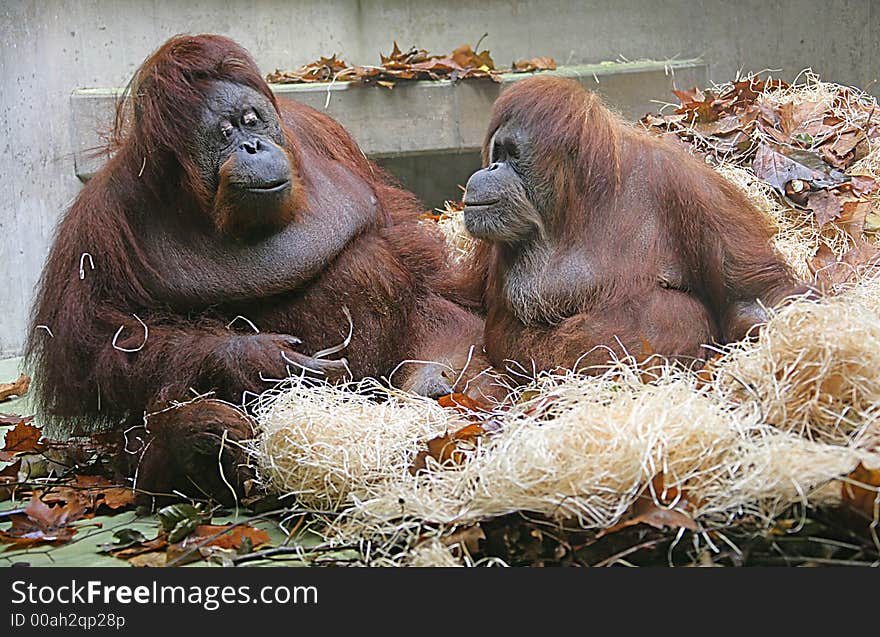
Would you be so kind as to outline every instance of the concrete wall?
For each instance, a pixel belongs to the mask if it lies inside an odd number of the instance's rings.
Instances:
[[[182,32],[216,32],[230,35],[249,49],[264,71],[295,66],[334,51],[354,63],[370,63],[396,39],[403,46],[415,44],[440,53],[489,33],[484,42],[500,65],[526,56],[551,55],[560,63],[571,64],[623,58],[704,57],[715,80],[726,80],[738,70],[780,69],[787,78],[809,65],[830,80],[870,87],[876,94],[880,45],[880,4],[872,0],[748,0],[740,3],[723,0],[645,0],[530,2],[503,0],[423,2],[417,0],[353,1],[272,1],[226,2],[165,0],[51,1],[5,0],[0,8],[0,123],[4,155],[0,165],[0,356],[20,351],[31,297],[58,216],[81,186],[73,171],[69,103],[70,90],[79,87],[124,85],[138,64],[168,36]]]

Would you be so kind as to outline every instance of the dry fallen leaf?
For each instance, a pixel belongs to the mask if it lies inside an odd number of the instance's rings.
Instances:
[[[807,200],[806,207],[814,212],[817,224],[821,227],[840,217],[843,210],[843,201],[832,190],[824,189],[810,194]]]
[[[270,543],[270,535],[264,530],[245,525],[232,526],[214,525],[199,525],[193,533],[181,543],[184,547],[188,544],[201,544],[208,538],[219,534],[220,536],[213,538],[202,546],[213,546],[226,549],[240,549],[245,540],[250,541],[251,546],[255,548]]]
[[[658,529],[668,528],[684,528],[695,531],[699,528],[694,520],[686,511],[692,507],[686,492],[680,491],[675,487],[664,487],[664,479],[662,474],[657,474],[652,480],[652,486],[646,488],[633,504],[626,518],[617,524],[602,530],[596,535],[596,539],[628,527],[640,524],[646,524]]]
[[[853,239],[860,240],[865,232],[867,222],[874,206],[874,202],[862,200],[857,200],[853,201],[844,201],[842,207],[842,212],[837,223],[840,227],[844,228]]]
[[[427,442],[428,451],[419,451],[408,471],[413,475],[427,468],[427,458],[431,457],[441,464],[450,463],[456,465],[463,463],[468,455],[463,450],[475,448],[477,440],[487,432],[480,423],[472,423],[454,432],[432,439]]]
[[[229,525],[225,526],[213,525],[198,525],[193,532],[182,541],[168,546],[167,557],[169,562],[177,560],[181,564],[199,560],[211,554],[210,549],[240,550],[245,546],[249,551],[269,543],[271,538],[266,531],[245,525]]]
[[[479,543],[486,540],[486,536],[483,530],[478,523],[473,525],[458,529],[451,534],[442,538],[442,543],[449,547],[456,545],[464,546],[468,553],[473,556],[479,553],[480,549]]]
[[[720,117],[722,112],[732,104],[732,98],[718,99],[711,90],[701,91],[696,88],[689,90],[672,90],[682,103],[676,110],[676,114],[686,113],[695,121],[701,123],[716,122]]]
[[[880,210],[872,209],[866,216],[864,220],[863,233],[870,234],[876,234],[880,233]]]
[[[33,421],[33,416],[27,416],[27,417],[19,415],[4,414],[0,414],[0,427],[15,426],[21,423],[27,423]]]
[[[145,553],[139,554],[128,559],[129,564],[134,567],[150,567],[155,568],[164,567],[166,564],[167,558],[165,553],[159,552],[149,552]]]
[[[130,488],[117,485],[100,476],[88,476],[76,475],[73,481],[55,487],[43,496],[43,500],[47,502],[79,502],[92,516],[102,505],[114,510],[133,505],[135,500],[135,492]]]
[[[334,54],[330,57],[321,57],[316,61],[302,66],[292,71],[285,72],[277,69],[274,73],[267,74],[267,81],[271,83],[303,83],[330,82],[342,71],[350,67],[347,63]]]
[[[69,525],[84,515],[85,510],[76,503],[72,503],[50,507],[39,499],[35,493],[22,512],[9,516],[12,526],[5,531],[0,531],[0,542],[10,544],[6,550],[25,548],[45,544],[63,544],[70,541],[77,530]]]
[[[45,444],[39,441],[42,434],[39,428],[30,424],[31,418],[27,418],[20,421],[10,430],[6,432],[3,449],[0,452],[0,461],[9,462],[13,460],[18,454],[35,453],[41,453],[45,448]]]
[[[646,128],[654,127],[665,130],[667,130],[672,126],[683,123],[687,118],[687,114],[659,115],[648,113],[640,121]]]
[[[877,193],[880,189],[880,182],[872,177],[864,175],[853,175],[849,183],[850,187],[855,195],[860,195]]]
[[[880,469],[869,470],[861,463],[848,475],[848,479],[861,484],[854,484],[848,481],[842,483],[842,498],[844,503],[867,516],[871,520],[875,520],[880,506]]]
[[[707,135],[724,137],[738,131],[743,130],[744,123],[740,115],[728,115],[717,120],[706,124],[697,124],[697,128],[702,134]]]
[[[467,43],[459,47],[452,52],[449,57],[459,66],[463,68],[473,68],[487,71],[496,68],[488,50],[477,53]]]
[[[28,391],[30,384],[30,378],[23,373],[17,380],[11,383],[0,383],[0,402],[4,401],[14,396],[19,397],[24,396]]]
[[[11,497],[18,479],[18,475],[21,467],[21,460],[17,459],[0,470],[0,501],[4,501]]]
[[[754,103],[758,96],[765,91],[774,89],[787,88],[788,84],[779,80],[761,80],[757,78],[749,78],[733,82],[731,88],[720,97],[724,100],[729,101],[732,108]]]
[[[756,152],[751,169],[757,177],[772,187],[780,194],[784,194],[786,184],[794,179],[810,182],[822,179],[823,176],[810,168],[784,155],[766,144],[761,144]]]
[[[5,466],[0,472],[0,484],[2,484],[2,479],[12,478],[7,481],[13,481],[17,478],[18,472],[20,468],[21,463],[20,459],[16,459],[15,461]]]
[[[461,393],[454,393],[439,397],[437,401],[440,406],[446,408],[454,408],[462,412],[486,412],[490,411],[488,407],[479,401]]]
[[[822,151],[823,158],[830,164],[838,168],[842,169],[847,167],[857,160],[856,148],[868,139],[863,130],[853,129],[846,132],[836,134],[830,141],[823,146]]]
[[[168,546],[167,537],[160,535],[154,539],[126,545],[125,548],[110,550],[110,553],[115,557],[122,559],[129,559],[144,554],[163,550]]]
[[[821,289],[827,292],[832,292],[841,285],[857,278],[868,268],[880,266],[880,248],[875,244],[861,241],[839,259],[826,244],[822,243],[808,265]]]
[[[465,454],[461,453],[460,448],[464,446],[472,446],[483,433],[485,433],[481,425],[473,423],[447,435],[441,436],[428,441],[428,454],[442,464],[450,461],[455,464],[459,464],[465,459]]]
[[[551,57],[538,57],[530,59],[520,60],[513,63],[512,68],[513,72],[518,73],[524,73],[545,70],[555,70],[557,67],[555,60]]]

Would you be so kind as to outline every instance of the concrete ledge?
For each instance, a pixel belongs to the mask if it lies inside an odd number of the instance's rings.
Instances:
[[[500,84],[488,80],[448,81],[423,81],[399,84],[391,90],[345,82],[330,84],[272,84],[272,90],[280,97],[294,99],[327,113],[349,130],[365,153],[376,158],[475,151],[480,147],[492,104],[504,88],[532,74],[504,74]],[[548,73],[577,79],[587,88],[602,94],[609,104],[627,118],[635,120],[656,107],[655,100],[672,100],[670,90],[674,87],[686,88],[706,84],[707,66],[701,60],[688,60],[617,63],[564,67]],[[122,94],[122,89],[78,89],[71,95],[73,144],[76,176],[85,181],[103,165],[104,158],[95,156],[94,150],[102,146],[102,135],[112,127],[117,98]]]

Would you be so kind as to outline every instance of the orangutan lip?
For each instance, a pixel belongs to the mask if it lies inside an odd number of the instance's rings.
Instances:
[[[465,207],[484,207],[493,205],[499,202],[501,199],[496,199],[494,200],[489,200],[478,202],[463,201]]]
[[[257,187],[250,186],[246,186],[245,189],[252,192],[265,193],[271,193],[278,192],[286,188],[290,183],[289,179],[283,181]]]

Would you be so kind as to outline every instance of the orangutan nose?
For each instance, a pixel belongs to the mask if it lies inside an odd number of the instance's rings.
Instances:
[[[240,148],[250,154],[255,154],[263,148],[258,138],[250,141],[246,141],[241,144]]]

